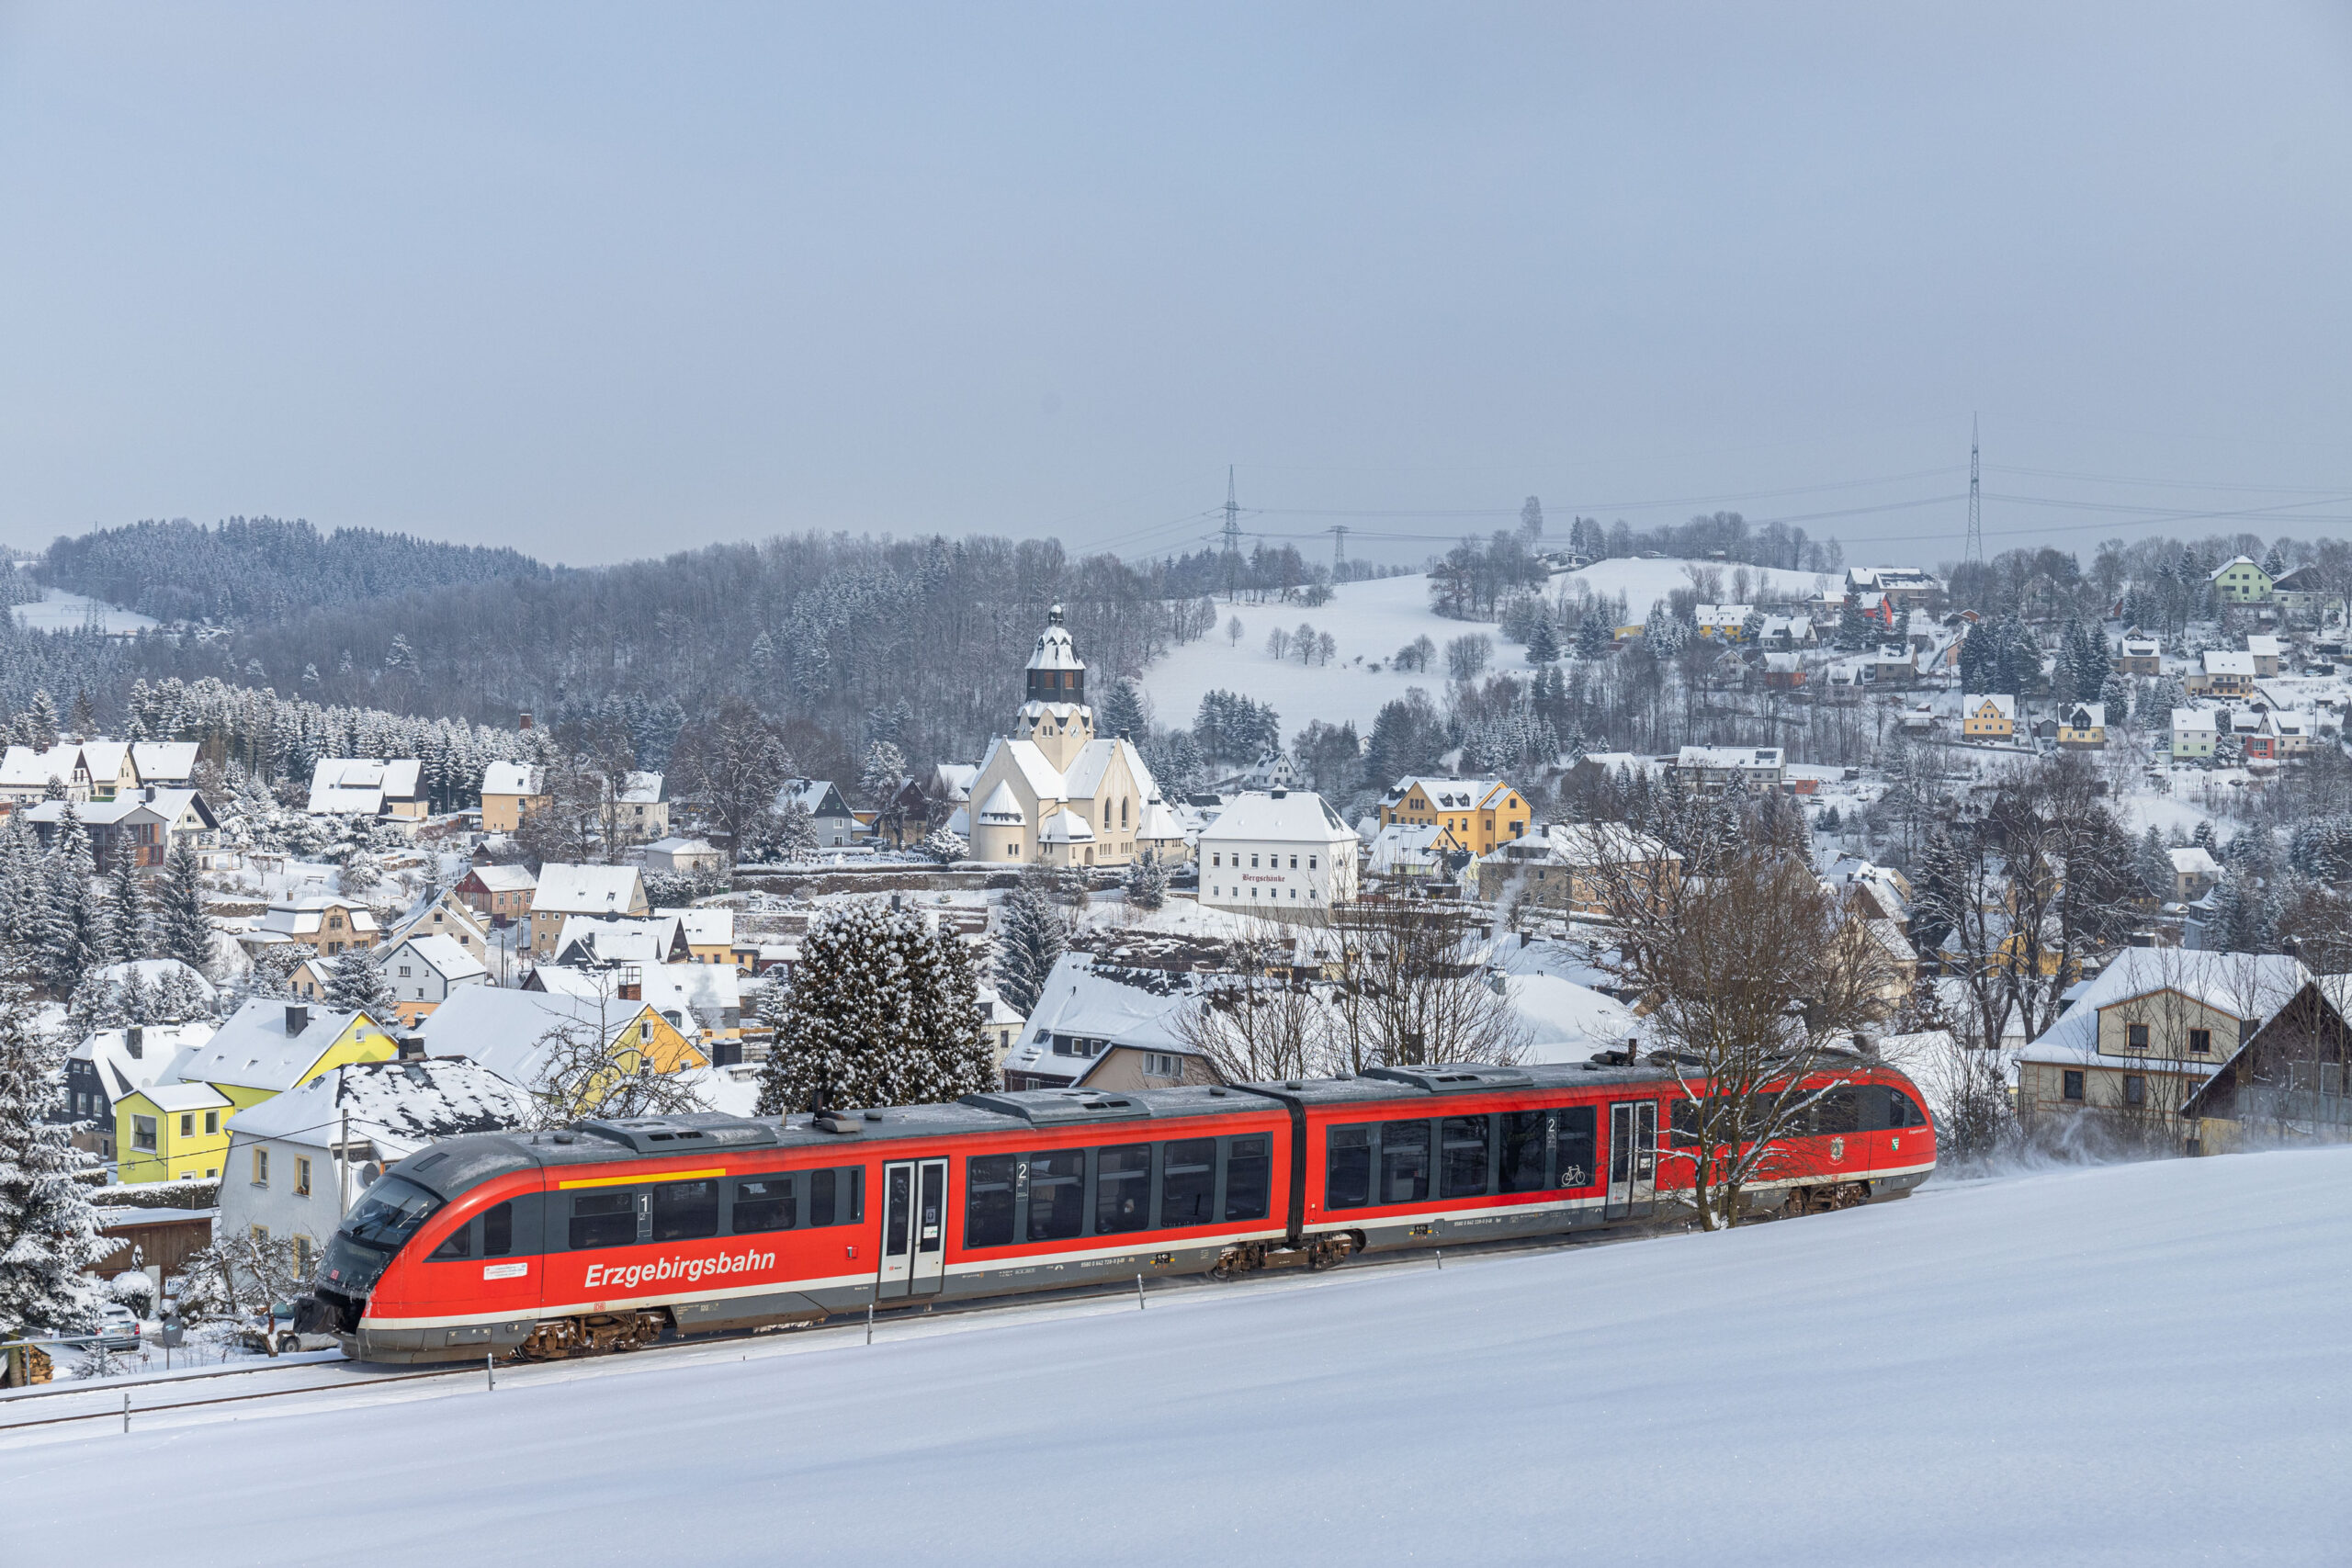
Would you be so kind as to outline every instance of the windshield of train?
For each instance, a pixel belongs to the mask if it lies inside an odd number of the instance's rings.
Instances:
[[[441,1204],[441,1200],[422,1188],[395,1176],[385,1176],[371,1186],[346,1217],[321,1259],[318,1282],[347,1296],[363,1296],[370,1291],[391,1258]]]

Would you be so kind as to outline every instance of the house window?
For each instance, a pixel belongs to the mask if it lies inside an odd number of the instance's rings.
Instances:
[[[1258,868],[1260,864],[1260,855],[1256,853],[1251,853],[1250,865],[1253,868]]]
[[[2085,1073],[2080,1070],[2065,1070],[2063,1075],[2063,1096],[2067,1101],[2083,1102],[2085,1096]]]
[[[307,1235],[297,1235],[292,1241],[295,1270],[298,1280],[308,1281],[311,1272],[312,1244]]]
[[[1296,854],[1290,855],[1289,865],[1290,869],[1298,869],[1298,858]]]
[[[2128,1074],[2123,1077],[2123,1100],[2126,1105],[2137,1107],[2144,1104],[2146,1081],[2143,1075]]]
[[[2190,1029],[2188,1032],[2188,1049],[2192,1054],[2210,1055],[2211,1051],[2211,1032],[2208,1029]]]
[[[1173,1054],[1147,1053],[1145,1058],[1145,1070],[1148,1075],[1173,1078],[1181,1076],[1178,1059]]]
[[[639,1021],[639,1031],[640,1043],[649,1043],[653,1040],[653,1025],[650,1020]]]
[[[256,1146],[253,1153],[253,1184],[256,1186],[266,1186],[268,1182],[268,1153],[266,1147]]]
[[[311,1194],[311,1160],[307,1157],[298,1156],[295,1160],[294,1192],[297,1196],[307,1197]]]
[[[134,1149],[153,1152],[158,1148],[158,1122],[155,1117],[133,1115],[132,1145]]]
[[[399,967],[398,973],[401,977],[410,977],[412,973],[411,965],[403,964]]]
[[[1221,852],[1213,852],[1212,859],[1213,867],[1221,867],[1222,859]]]
[[[217,1134],[220,1131],[220,1113],[217,1110],[205,1112],[205,1133],[209,1135]]]
[[[183,1113],[180,1118],[179,1135],[184,1138],[193,1136],[194,1123],[194,1113]]]
[[[2143,1023],[2132,1023],[2127,1026],[2127,1048],[2134,1050],[2145,1050],[2150,1046],[2150,1027]]]
[[[1317,857],[1314,855],[1310,854],[1307,860],[1307,866],[1310,871],[1317,868]]]

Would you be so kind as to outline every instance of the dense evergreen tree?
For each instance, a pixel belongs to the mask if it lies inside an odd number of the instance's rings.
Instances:
[[[46,866],[46,904],[42,912],[40,942],[42,976],[52,997],[68,998],[90,967],[108,962],[110,942],[103,903],[92,886],[96,873],[88,838],[74,807],[67,806]]]
[[[161,956],[175,959],[198,974],[209,975],[212,960],[212,931],[206,916],[200,863],[193,849],[184,840],[175,843],[166,857],[154,918],[154,947]]]
[[[1025,1016],[1035,1005],[1046,976],[1065,949],[1064,925],[1048,894],[1048,880],[1044,873],[1035,870],[1025,873],[1001,905],[995,975],[997,989],[1006,1002]]]
[[[1140,689],[1133,680],[1122,678],[1111,682],[1103,693],[1098,711],[1097,734],[1105,738],[1123,738],[1139,743],[1148,732],[1148,721]]]
[[[143,880],[127,847],[117,854],[107,882],[105,913],[107,961],[114,964],[146,958],[152,950],[148,903]]]
[[[1125,876],[1123,890],[1125,901],[1134,908],[1155,910],[1163,903],[1168,878],[1166,871],[1156,851],[1147,851],[1132,862]]]
[[[759,1111],[772,1116],[800,1109],[820,1092],[828,1105],[842,1109],[941,1102],[995,1087],[996,1070],[979,1019],[977,979],[969,954],[953,932],[933,931],[919,912],[863,903],[820,914],[801,939],[801,961],[775,1014],[776,1041],[763,1079]]]
[[[334,958],[322,999],[331,1010],[365,1011],[379,1021],[388,1023],[393,1021],[393,990],[381,966],[367,949],[353,947]]]
[[[0,1337],[17,1337],[20,1333],[85,1333],[96,1325],[98,1300],[92,1277],[84,1271],[115,1245],[102,1240],[79,1175],[96,1164],[96,1157],[71,1145],[69,1124],[46,1120],[63,1070],[66,1043],[42,1029],[23,987],[0,986]]]

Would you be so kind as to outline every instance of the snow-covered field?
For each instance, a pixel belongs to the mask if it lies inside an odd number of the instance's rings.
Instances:
[[[36,630],[79,630],[95,617],[98,629],[111,633],[128,633],[158,625],[153,618],[60,589],[48,588],[41,602],[14,606],[17,618],[27,628]]]
[[[961,1564],[1302,1562],[1883,1564],[2343,1563],[2352,1530],[2352,1349],[2338,1329],[2352,1273],[2352,1148],[2086,1169],[1925,1190],[1907,1202],[1735,1232],[1331,1274],[1056,1309],[888,1325],[870,1350],[854,1330],[789,1336],[682,1355],[515,1371],[491,1394],[464,1381],[400,1384],[289,1416],[263,1402],[221,1407],[213,1425],[122,1433],[97,1422],[9,1448],[0,1561],[75,1562],[101,1519],[111,1540],[166,1541],[183,1564],[305,1562],[356,1546],[371,1564],[940,1562]]]
[[[1287,737],[1315,718],[1336,724],[1351,720],[1366,735],[1380,706],[1418,684],[1437,697],[1447,681],[1442,650],[1452,638],[1480,632],[1495,640],[1492,671],[1526,671],[1523,649],[1503,640],[1494,623],[1449,620],[1429,610],[1429,580],[1416,575],[1340,584],[1329,604],[1313,610],[1296,603],[1220,604],[1219,629],[1204,639],[1178,648],[1149,667],[1140,679],[1160,724],[1192,724],[1202,696],[1212,688],[1232,690],[1275,707]],[[1545,595],[1554,599],[1580,581],[1600,596],[1624,592],[1633,622],[1644,621],[1652,604],[1692,584],[1681,559],[1612,559],[1552,578]],[[1304,665],[1295,657],[1278,662],[1267,653],[1268,634],[1278,627],[1295,633],[1302,622],[1334,637],[1338,655],[1327,665]],[[1789,596],[1803,598],[1826,580],[1813,575],[1749,568],[1752,595],[1769,580]],[[1390,664],[1396,650],[1424,635],[1440,649],[1431,670],[1398,672]],[[1238,616],[1246,630],[1237,645],[1224,628]],[[1733,590],[1732,568],[1717,565],[1726,596]]]

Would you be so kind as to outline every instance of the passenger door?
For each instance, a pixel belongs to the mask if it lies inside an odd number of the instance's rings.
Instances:
[[[944,1222],[947,1162],[944,1158],[887,1162],[883,1169],[882,1235],[876,1296],[884,1301],[938,1293],[944,1282]]]
[[[1611,1103],[1607,1190],[1603,1219],[1611,1221],[1647,1215],[1654,1202],[1657,1157],[1657,1101],[1644,1100]]]

